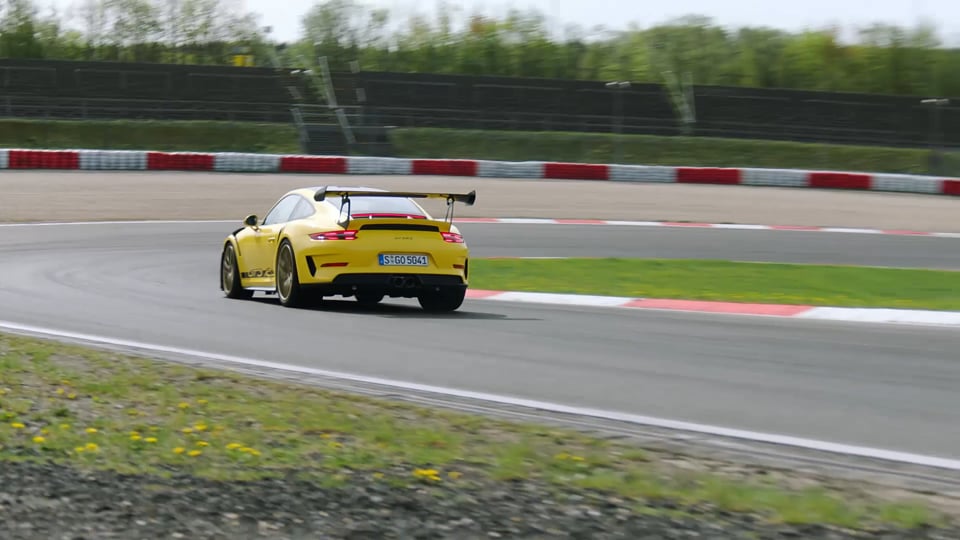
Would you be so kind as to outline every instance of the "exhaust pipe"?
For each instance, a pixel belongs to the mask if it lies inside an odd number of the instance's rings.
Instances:
[[[409,277],[398,276],[394,277],[391,277],[389,282],[390,286],[397,288],[402,288],[406,289],[415,288],[419,285],[419,280],[415,277]]]

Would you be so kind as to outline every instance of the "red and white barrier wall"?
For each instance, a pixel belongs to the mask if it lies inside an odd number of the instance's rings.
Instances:
[[[960,179],[900,174],[815,171],[779,169],[690,167],[589,164],[549,162],[512,162],[452,159],[426,159],[225,153],[208,153],[108,150],[48,150],[0,149],[0,169],[120,170],[207,171],[242,173],[293,173],[383,175],[438,175],[501,178],[612,181],[621,182],[713,184],[900,192],[960,196]]]

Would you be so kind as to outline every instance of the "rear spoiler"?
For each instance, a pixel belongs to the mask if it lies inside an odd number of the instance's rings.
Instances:
[[[361,190],[346,190],[328,189],[328,187],[322,187],[315,192],[314,200],[318,202],[324,201],[329,196],[339,197],[342,199],[341,216],[345,206],[347,210],[345,217],[341,219],[340,224],[345,227],[349,224],[351,216],[350,207],[350,201],[352,197],[380,197],[434,199],[447,200],[447,210],[444,220],[453,223],[453,207],[455,202],[462,202],[469,206],[475,205],[476,197],[476,190],[465,194],[426,192],[369,191]]]
[[[366,191],[340,190],[329,190],[325,187],[317,190],[314,196],[315,201],[323,201],[329,196],[334,196],[348,199],[354,197],[390,197],[401,198],[442,199],[451,202],[462,202],[471,207],[476,202],[476,194],[475,190],[465,194],[426,192]]]

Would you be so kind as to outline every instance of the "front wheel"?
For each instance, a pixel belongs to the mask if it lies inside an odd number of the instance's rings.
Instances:
[[[236,299],[250,299],[253,295],[253,291],[245,289],[241,286],[240,274],[235,251],[233,245],[228,243],[224,248],[221,258],[221,287],[227,298]]]
[[[466,288],[450,288],[423,294],[417,298],[419,303],[424,310],[431,312],[451,312],[457,310],[462,304],[465,298]]]
[[[285,240],[280,243],[277,253],[275,275],[277,293],[281,304],[287,307],[299,307],[304,304],[305,295],[300,285],[294,252],[290,242]]]

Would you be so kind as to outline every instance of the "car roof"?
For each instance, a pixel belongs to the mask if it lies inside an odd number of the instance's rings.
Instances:
[[[328,190],[345,190],[371,192],[387,192],[387,190],[365,186],[338,186],[329,185],[325,186],[317,186],[296,188],[289,191],[284,196],[292,194],[299,194],[313,201],[313,195],[319,190],[325,188]]]

